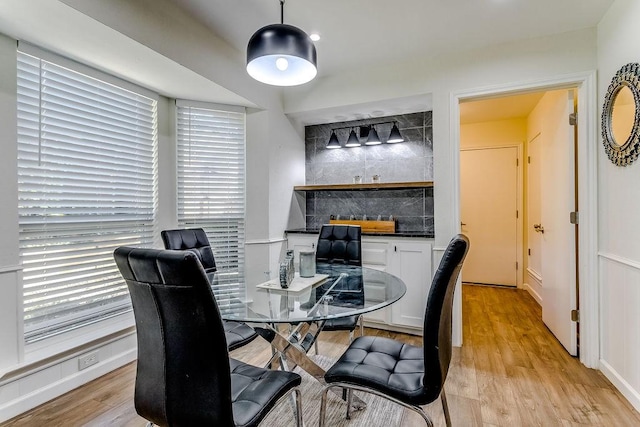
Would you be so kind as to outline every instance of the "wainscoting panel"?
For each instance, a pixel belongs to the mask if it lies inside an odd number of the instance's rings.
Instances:
[[[607,377],[634,406],[636,410],[640,410],[640,350],[640,279],[640,264],[635,261],[623,258],[613,254],[599,253],[600,280],[601,358],[600,368]]]

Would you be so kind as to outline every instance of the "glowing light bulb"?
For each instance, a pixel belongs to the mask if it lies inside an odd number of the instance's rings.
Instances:
[[[287,70],[289,64],[286,58],[281,57],[277,59],[275,63],[278,70],[283,71]]]

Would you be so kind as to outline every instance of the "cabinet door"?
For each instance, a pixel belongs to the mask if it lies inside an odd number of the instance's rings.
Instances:
[[[407,289],[405,296],[391,306],[391,323],[397,325],[418,328],[423,328],[424,315],[426,304],[426,300],[431,282],[431,244],[424,242],[390,241],[391,259],[390,273],[394,274],[403,280]]]
[[[369,241],[363,240],[362,245],[362,256],[363,266],[382,271],[388,271],[389,244],[385,242]],[[385,308],[364,314],[364,319],[368,321],[385,324],[389,323],[389,308]],[[384,283],[380,283],[377,287],[374,282],[367,287],[368,299],[383,301],[386,300],[386,287]]]

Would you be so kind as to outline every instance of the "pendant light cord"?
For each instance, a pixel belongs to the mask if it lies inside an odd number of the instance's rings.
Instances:
[[[281,24],[284,24],[284,6],[285,0],[280,0],[281,8]]]

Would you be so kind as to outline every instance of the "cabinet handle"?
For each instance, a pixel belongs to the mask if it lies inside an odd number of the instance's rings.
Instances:
[[[397,252],[397,246],[394,246],[394,252]]]
[[[312,243],[312,249],[316,248],[315,247],[315,243]]]

